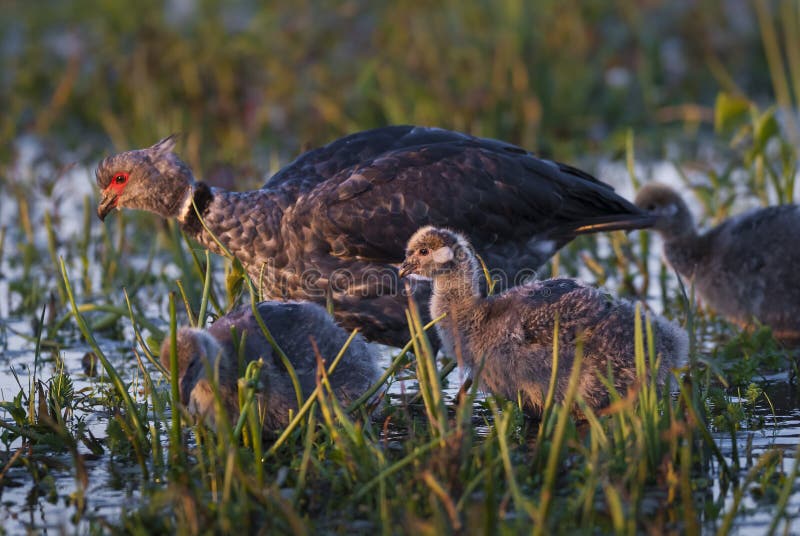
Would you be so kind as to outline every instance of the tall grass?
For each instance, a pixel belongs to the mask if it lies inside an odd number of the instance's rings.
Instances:
[[[422,393],[423,427],[413,407],[394,406],[387,422],[376,429],[377,422],[352,420],[334,398],[324,369],[310,403],[294,417],[293,423],[262,459],[257,441],[248,447],[235,438],[242,436],[230,430],[212,434],[199,423],[192,427],[198,442],[178,464],[194,484],[174,494],[170,501],[185,504],[187,492],[198,509],[210,498],[218,514],[214,522],[219,528],[233,527],[235,516],[245,516],[247,526],[280,527],[301,531],[366,522],[389,531],[400,520],[427,520],[440,530],[461,530],[478,517],[491,530],[526,528],[539,532],[606,526],[625,533],[641,530],[639,510],[648,496],[657,491],[681,499],[662,505],[669,513],[661,527],[697,533],[693,478],[704,464],[697,446],[712,440],[706,426],[688,406],[692,399],[658,392],[651,370],[657,367],[651,326],[638,314],[635,328],[638,386],[626,396],[614,394],[611,407],[600,416],[577,399],[587,423],[581,428],[574,425],[573,408],[581,360],[576,356],[568,394],[564,403],[553,404],[551,394],[532,449],[519,439],[526,426],[516,405],[488,399],[492,412],[491,433],[478,435],[469,416],[476,407],[472,398],[444,402],[434,359],[425,340],[424,329],[412,304],[409,331],[417,340],[417,382]],[[723,527],[736,514],[739,493],[772,462],[766,456],[738,486],[734,481],[734,507],[723,516]],[[387,451],[380,429],[408,433],[400,452]],[[203,526],[202,512],[194,512],[195,520],[180,517],[189,513],[181,509],[181,515],[160,519],[169,526]],[[147,526],[150,514],[147,506],[129,514],[128,527]],[[278,499],[272,481],[293,490],[291,499]],[[469,498],[477,489],[492,489],[490,501]],[[468,413],[457,428],[451,424],[450,403],[455,404],[451,414]],[[261,508],[266,505],[282,514],[269,522]],[[308,519],[311,502],[326,516]],[[239,425],[254,418],[254,414],[244,410]],[[330,485],[339,491],[334,497],[323,493]],[[200,477],[213,467],[214,479]],[[500,466],[505,477],[499,482],[495,475]],[[229,418],[222,412],[214,422]]]
[[[781,474],[774,449],[764,454],[743,474],[719,450],[715,426],[706,420],[702,364],[693,357],[689,384],[681,384],[679,397],[657,389],[651,372],[659,364],[647,315],[638,310],[635,332],[636,385],[626,394],[613,392],[610,408],[598,414],[570,394],[563,403],[555,403],[549,391],[542,422],[528,421],[517,403],[479,396],[480,370],[473,371],[475,383],[463,395],[452,399],[443,391],[441,366],[433,354],[415,304],[409,308],[409,346],[398,354],[382,383],[398,383],[395,373],[411,365],[421,396],[414,402],[414,392],[388,394],[389,401],[373,419],[366,416],[367,398],[346,409],[336,400],[326,379],[339,360],[320,370],[319,383],[279,436],[262,438],[253,381],[258,369],[247,369],[239,384],[240,418],[234,422],[218,403],[215,432],[185,413],[178,402],[174,364],[167,390],[149,376],[156,364],[147,365],[150,345],[140,331],[144,318],[129,298],[127,312],[139,350],[145,398],[133,399],[137,384],[128,382],[97,342],[84,314],[97,314],[76,300],[74,284],[62,262],[62,280],[75,324],[98,355],[121,411],[111,418],[110,437],[120,433],[131,447],[130,455],[142,475],[142,502],[130,506],[114,525],[125,530],[191,531],[210,526],[217,530],[273,530],[299,533],[369,527],[385,532],[421,530],[444,531],[472,530],[537,532],[599,530],[626,532],[663,529],[698,533],[707,521],[694,521],[706,507],[696,491],[718,480],[734,500],[717,514],[721,529],[727,530],[739,517],[743,499],[755,481],[775,491],[775,527],[785,520],[789,479],[796,478],[796,466],[788,467],[782,479],[770,480],[769,474]],[[90,488],[77,445],[89,442],[69,418],[54,418],[57,433],[34,427],[45,417],[33,400],[49,399],[29,387],[28,401],[2,403],[18,423],[2,425],[6,432],[33,444],[63,444],[76,460],[74,474],[81,490]],[[204,274],[180,274],[188,284],[203,289],[202,302],[216,284]],[[171,338],[179,321],[175,293],[168,299]],[[646,514],[654,496],[661,497],[656,518]],[[574,393],[581,359],[575,358],[570,393]],[[585,421],[575,423],[574,406],[579,407]],[[107,448],[122,455],[116,439]],[[91,506],[92,498],[82,494],[82,504]],[[64,409],[68,401],[52,407]]]
[[[705,61],[712,56],[739,81],[753,71],[747,89],[756,94],[770,84],[758,45],[758,36],[737,27],[721,4],[627,3],[598,4],[550,0],[423,4],[352,3],[328,6],[315,2],[228,5],[220,0],[206,1],[177,14],[167,5],[152,3],[134,18],[112,0],[102,0],[94,4],[45,2],[44,7],[12,2],[0,28],[0,34],[10,35],[8,51],[0,54],[7,82],[0,86],[7,108],[0,125],[4,141],[26,128],[40,135],[57,134],[69,147],[109,139],[117,149],[146,145],[173,131],[186,133],[185,158],[198,169],[222,161],[238,163],[295,153],[306,143],[317,145],[347,132],[388,123],[415,123],[443,126],[508,140],[564,158],[616,138],[607,134],[624,124],[658,137],[672,123],[696,124],[685,103],[710,101],[718,86]],[[674,60],[668,44],[677,37],[681,42]]]

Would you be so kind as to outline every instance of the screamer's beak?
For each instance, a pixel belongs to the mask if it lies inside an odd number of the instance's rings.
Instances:
[[[101,201],[98,206],[97,211],[98,218],[102,221],[104,221],[107,215],[116,207],[118,198],[117,194],[112,192],[103,192]]]
[[[405,277],[414,272],[414,270],[416,267],[411,261],[405,260],[401,265],[398,272],[398,276],[401,278]]]

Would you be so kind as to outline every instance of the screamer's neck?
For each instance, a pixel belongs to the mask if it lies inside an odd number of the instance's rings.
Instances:
[[[269,189],[264,189],[241,192],[233,192],[211,187],[202,182],[197,182],[193,185],[191,198],[185,201],[184,210],[179,219],[182,229],[199,243],[218,255],[226,255],[226,251],[238,259],[255,280],[258,275],[271,268],[270,261],[275,258],[282,249],[282,240],[280,234],[281,209],[273,199],[273,194]]]

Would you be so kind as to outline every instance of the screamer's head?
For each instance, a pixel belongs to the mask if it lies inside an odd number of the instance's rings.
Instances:
[[[144,210],[156,213],[166,218],[178,216],[187,197],[187,192],[194,180],[191,169],[177,157],[173,150],[175,146],[175,135],[163,139],[151,147],[129,151],[109,156],[100,162],[96,170],[96,182],[101,192],[101,196],[97,211],[98,216],[102,221],[115,208],[127,208]]]

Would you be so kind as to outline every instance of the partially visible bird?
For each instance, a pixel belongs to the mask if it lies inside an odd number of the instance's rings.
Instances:
[[[800,220],[800,207],[793,204],[756,209],[731,218],[704,232],[698,233],[691,212],[680,195],[670,187],[652,182],[641,189],[636,198],[636,205],[656,216],[654,228],[663,238],[663,252],[669,264],[681,275],[689,280],[702,300],[718,313],[742,327],[752,326],[754,320],[771,327],[775,336],[783,341],[794,344],[800,343]]]
[[[263,189],[233,193],[196,181],[190,168],[173,153],[175,141],[171,136],[148,148],[113,155],[100,162],[95,175],[102,194],[97,213],[102,220],[115,208],[141,209],[178,220],[185,233],[219,255],[223,246],[243,264],[258,288],[268,299],[332,300],[337,320],[346,328],[360,327],[368,339],[400,347],[409,339],[405,315],[406,299],[400,291],[395,264],[401,262],[406,241],[423,224],[447,226],[466,232],[486,262],[507,275],[509,284],[529,276],[562,246],[581,233],[645,227],[652,223],[650,216],[614,193],[612,188],[584,172],[569,166],[537,158],[522,148],[506,143],[435,128],[392,126],[353,134],[304,154],[269,179]],[[414,290],[419,299],[429,296],[429,284],[422,282]]]
[[[456,232],[439,228],[423,227],[410,238],[400,274],[430,278],[434,287],[429,310],[432,318],[447,314],[436,326],[446,352],[461,359],[468,368],[480,370],[480,380],[488,391],[516,401],[519,392],[529,411],[536,416],[540,413],[552,374],[555,323],[558,318],[558,363],[554,395],[557,402],[564,399],[577,346],[582,345],[583,357],[578,393],[591,408],[601,408],[609,404],[609,393],[601,380],[611,373],[616,390],[623,392],[637,380],[634,349],[635,307],[628,301],[616,299],[601,290],[567,278],[543,280],[516,287],[499,294],[483,297],[478,288],[478,280],[481,275],[474,252],[465,238]],[[688,355],[688,336],[679,326],[657,315],[651,317],[654,332],[658,369],[653,372],[659,386],[667,384],[671,369],[683,366]]]
[[[263,333],[250,307],[246,306],[220,318],[207,329],[180,328],[177,333],[177,351],[181,400],[191,413],[206,420],[211,426],[216,427],[215,397],[210,379],[216,377],[219,395],[228,416],[234,420],[239,416],[238,378],[250,362],[263,359],[256,398],[265,433],[287,426],[290,410],[297,411],[297,399],[289,374]],[[297,375],[303,397],[308,397],[316,387],[317,362],[312,339],[327,367],[343,347],[349,335],[335,323],[326,310],[317,304],[294,302],[260,302],[256,308],[280,348],[289,359]],[[340,403],[348,404],[362,395],[381,376],[374,354],[362,337],[358,335],[352,340],[329,380]],[[162,343],[160,360],[165,369],[170,370],[170,337]]]

